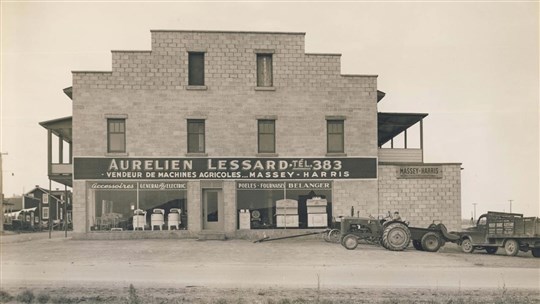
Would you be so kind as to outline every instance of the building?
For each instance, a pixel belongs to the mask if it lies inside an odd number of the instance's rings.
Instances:
[[[9,209],[5,210],[4,220],[9,229],[16,230],[35,230],[47,228],[50,222],[54,227],[64,222],[64,219],[67,215],[68,223],[71,223],[72,213],[71,204],[67,203],[67,209],[66,211],[65,197],[68,197],[68,203],[71,199],[71,191],[49,190],[43,188],[36,185],[33,189],[29,191],[22,196],[9,198],[4,203],[4,207],[9,206]]]
[[[45,222],[52,221],[52,223],[57,223],[64,220],[66,215],[70,223],[72,215],[71,205],[68,200],[71,199],[71,191],[64,190],[64,191],[58,189],[50,191],[41,187],[37,184],[33,189],[27,192],[23,197],[23,209],[36,208],[36,217],[35,222],[38,223],[40,218]],[[66,197],[69,198],[67,201],[67,211],[66,208]]]
[[[378,113],[377,106],[385,94],[377,89],[377,75],[343,75],[340,71],[340,55],[305,53],[303,33],[190,31],[153,30],[150,51],[112,51],[112,71],[73,71],[73,86],[64,90],[73,102],[73,116],[41,123],[49,132],[49,177],[73,188],[74,232],[90,235],[95,231],[178,229],[177,235],[195,235],[210,231],[233,237],[263,232],[268,233],[327,227],[336,217],[352,215],[375,216],[396,210],[414,226],[426,226],[434,220],[442,220],[452,230],[460,227],[460,163],[428,164],[423,162],[423,113]],[[416,139],[420,146],[411,149],[406,131],[413,126],[417,127]],[[59,162],[53,162],[52,135],[58,137]],[[394,138],[402,137],[403,147],[394,148]]]

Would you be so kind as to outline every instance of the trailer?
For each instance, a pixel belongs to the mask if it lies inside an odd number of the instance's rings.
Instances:
[[[417,250],[423,251],[434,252],[438,251],[447,242],[456,242],[460,239],[459,235],[454,234],[448,232],[444,224],[440,223],[438,224],[432,223],[428,228],[408,227],[410,231],[413,247]]]
[[[513,213],[491,212],[481,215],[478,219],[475,226],[456,233],[460,236],[458,243],[461,247],[463,252],[471,253],[477,250],[484,250],[489,254],[495,254],[499,248],[503,248],[506,254],[510,256],[516,256],[520,250],[526,252],[530,250],[534,257],[540,257],[540,221],[538,217],[525,217],[521,214]]]

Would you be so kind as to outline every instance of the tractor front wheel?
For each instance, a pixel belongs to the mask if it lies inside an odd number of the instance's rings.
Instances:
[[[433,232],[428,232],[422,237],[421,244],[425,251],[431,252],[435,252],[439,250],[442,244],[442,243],[438,234]]]
[[[474,252],[475,249],[470,239],[464,239],[461,244],[462,251],[466,253],[470,253]]]
[[[517,241],[513,239],[510,239],[506,241],[504,246],[505,252],[508,256],[515,256],[518,254],[519,250],[519,245]]]
[[[402,223],[397,222],[391,224],[386,227],[383,233],[382,242],[383,245],[386,249],[394,251],[402,251],[407,248],[410,242],[411,238],[410,231],[406,225]]]
[[[328,237],[329,242],[334,243],[339,243],[340,241],[341,235],[341,231],[338,229],[332,229],[328,234],[327,239]]]
[[[348,234],[343,238],[342,242],[341,242],[344,247],[349,250],[355,250],[358,245],[358,237],[352,234]]]

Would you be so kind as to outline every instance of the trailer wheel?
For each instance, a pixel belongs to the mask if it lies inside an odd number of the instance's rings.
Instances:
[[[329,231],[327,235],[327,241],[333,243],[339,243],[341,238],[341,231],[338,229],[333,229]]]
[[[540,248],[532,248],[531,251],[532,251],[532,255],[537,258],[540,257]]]
[[[518,254],[519,250],[519,245],[517,241],[513,239],[510,239],[506,241],[504,246],[505,252],[508,256],[515,256]]]
[[[494,254],[498,251],[498,247],[485,247],[486,252],[489,254]]]
[[[422,237],[421,244],[425,251],[431,252],[435,252],[439,250],[441,246],[441,243],[440,238],[438,234],[433,232],[428,232]]]
[[[407,226],[402,223],[396,222],[387,226],[383,232],[382,243],[385,248],[389,250],[396,251],[401,251],[408,247],[409,243],[410,243],[411,237],[410,231]]]
[[[417,250],[422,251],[424,251],[424,249],[421,244],[421,242],[417,240],[413,240],[412,243],[413,243],[413,247]]]
[[[461,248],[463,252],[468,253],[473,253],[475,248],[474,247],[470,239],[464,239],[461,244]]]
[[[344,247],[349,250],[354,250],[358,245],[358,237],[352,234],[348,234],[343,238],[342,242],[341,242]]]

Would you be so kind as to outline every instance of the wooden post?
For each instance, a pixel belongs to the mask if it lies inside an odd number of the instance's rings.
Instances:
[[[63,137],[59,136],[61,137],[58,137],[59,141],[59,147],[58,145],[59,153],[59,163],[62,164],[63,164],[63,141],[64,143]]]
[[[51,239],[52,231],[52,225],[51,208],[52,203],[51,200],[51,188],[52,184],[50,178],[49,180],[49,190],[47,194],[48,198],[48,204],[49,208],[48,217],[49,235],[49,239]]]

